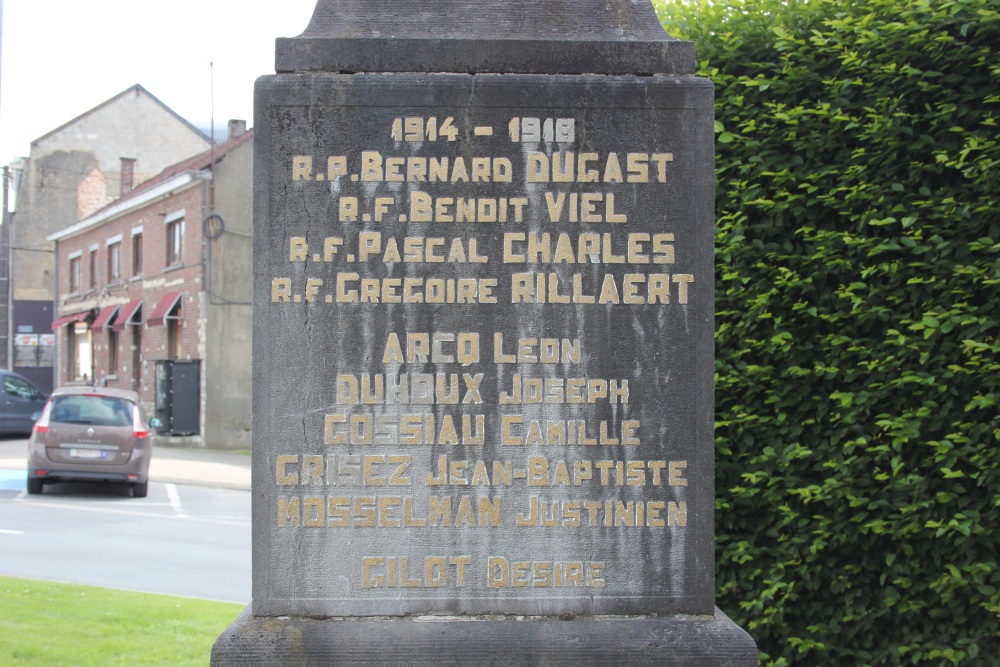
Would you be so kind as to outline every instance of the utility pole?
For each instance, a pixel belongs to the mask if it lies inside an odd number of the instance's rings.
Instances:
[[[8,213],[8,182],[9,172],[8,167],[4,165],[2,179],[2,211],[0,211],[0,368],[11,368],[10,349],[10,265],[9,261],[10,251],[10,236],[9,229],[10,217]],[[0,0],[0,56],[2,56],[3,12],[3,0]]]
[[[2,206],[0,230],[0,368],[12,368],[10,331],[11,327],[10,307],[11,301],[10,276],[10,228],[12,216],[9,212],[8,200],[10,169],[5,165],[2,170]]]

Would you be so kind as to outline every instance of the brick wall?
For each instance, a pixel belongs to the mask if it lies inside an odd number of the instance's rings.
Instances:
[[[93,170],[83,179],[77,188],[77,215],[79,219],[87,217],[109,203],[110,199],[107,194],[105,176],[96,165]]]
[[[94,353],[94,378],[98,384],[139,391],[148,417],[152,416],[155,397],[155,361],[168,358],[168,325],[148,326],[147,322],[162,297],[171,292],[182,291],[178,359],[202,359],[204,355],[203,332],[202,230],[201,222],[205,215],[206,186],[200,181],[184,190],[58,242],[57,249],[58,285],[57,316],[119,304],[123,307],[132,299],[143,298],[142,327],[129,326],[117,336],[117,370],[110,369],[111,349],[107,331],[91,331]],[[181,262],[172,266],[166,266],[167,246],[166,218],[183,209],[185,213]],[[70,382],[67,347],[68,337],[67,326],[57,332],[57,385]],[[110,282],[108,274],[108,239],[121,235],[121,279]],[[69,293],[69,256],[76,251],[82,251],[81,264],[82,268],[81,291],[74,294]],[[132,229],[142,227],[142,269],[139,275],[133,275]],[[98,250],[96,289],[90,289],[89,251],[96,243]],[[140,347],[140,367],[136,375],[133,351],[138,332]]]

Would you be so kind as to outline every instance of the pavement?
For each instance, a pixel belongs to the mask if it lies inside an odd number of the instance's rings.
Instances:
[[[251,458],[249,454],[201,448],[174,447],[154,443],[150,469],[150,481],[156,483],[168,483],[250,491],[251,475]],[[27,439],[5,436],[0,438],[0,471],[27,471]]]

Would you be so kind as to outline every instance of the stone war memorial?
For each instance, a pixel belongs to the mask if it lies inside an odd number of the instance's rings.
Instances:
[[[753,640],[714,606],[713,309],[713,91],[711,82],[694,76],[694,45],[665,35],[648,0],[500,0],[496,2],[320,0],[303,35],[276,41],[276,74],[259,78],[255,90],[253,408],[253,602],[214,644],[214,665],[437,664],[573,664],[756,665]]]

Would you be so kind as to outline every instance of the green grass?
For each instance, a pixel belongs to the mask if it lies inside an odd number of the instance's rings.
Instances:
[[[80,585],[64,584],[0,576],[0,666],[43,665],[47,667],[93,665],[170,665],[208,665],[212,644],[242,610],[244,605],[152,594],[130,592]]]

